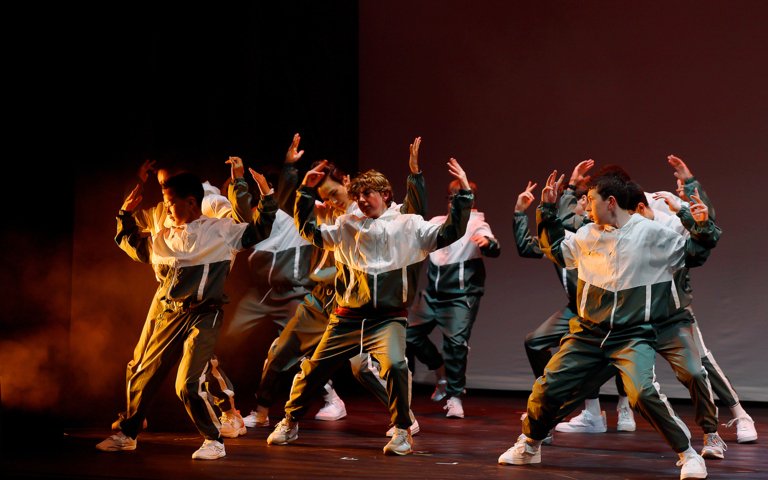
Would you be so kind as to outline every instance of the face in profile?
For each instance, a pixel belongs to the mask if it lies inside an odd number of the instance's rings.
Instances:
[[[192,196],[184,198],[176,196],[174,191],[171,189],[163,189],[163,195],[164,205],[168,213],[168,217],[175,226],[183,225],[195,219],[194,215],[195,211],[195,202]]]
[[[610,197],[607,199],[603,199],[596,189],[590,189],[587,194],[587,200],[586,211],[591,221],[599,225],[606,225],[611,223]]]
[[[370,189],[365,189],[364,191],[360,192],[356,200],[359,208],[365,216],[375,219],[381,216],[387,209],[387,198],[380,192]]]

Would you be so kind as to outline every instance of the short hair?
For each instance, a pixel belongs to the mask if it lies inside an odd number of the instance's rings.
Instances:
[[[629,209],[628,205],[627,196],[628,190],[627,185],[628,181],[623,179],[621,176],[612,174],[592,176],[589,182],[589,189],[595,189],[600,196],[606,201],[612,195],[616,200],[620,208],[627,210]]]
[[[348,175],[342,169],[338,167],[332,162],[328,162],[322,170],[325,175],[323,181],[329,178],[343,185],[344,183],[344,177]],[[313,169],[319,165],[323,160],[319,160],[312,163],[310,169]]]
[[[204,196],[204,192],[201,180],[197,175],[188,172],[178,173],[167,178],[163,185],[163,190],[171,190],[176,197],[185,198],[192,196],[197,202],[198,206],[200,206]]]
[[[618,178],[625,182],[632,180],[629,174],[623,167],[615,164],[608,164],[599,169],[593,176],[595,177],[608,176],[613,176]]]
[[[643,189],[638,183],[630,180],[627,184],[627,210],[637,210],[639,204],[647,205],[647,200]]]
[[[589,184],[588,179],[583,179],[578,181],[574,186],[574,196],[578,199],[587,194],[589,189]]]
[[[357,198],[359,195],[367,190],[371,190],[376,191],[382,194],[388,193],[387,206],[391,204],[393,197],[393,193],[391,185],[387,178],[381,173],[375,170],[369,170],[353,178],[348,188],[348,192],[351,198]]]

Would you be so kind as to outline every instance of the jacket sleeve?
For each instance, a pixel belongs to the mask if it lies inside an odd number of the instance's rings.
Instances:
[[[404,214],[416,214],[425,217],[427,212],[427,197],[425,180],[421,172],[416,174],[409,174],[407,181],[407,192],[405,200],[399,211]]]
[[[232,218],[239,223],[246,223],[251,222],[255,214],[251,207],[252,197],[250,193],[248,184],[244,178],[240,177],[231,182],[228,187],[228,199],[232,205]]]
[[[273,194],[269,194],[262,196],[256,209],[255,209],[242,238],[242,245],[244,249],[254,245],[262,241],[270,236],[277,209],[277,204]]]
[[[143,234],[137,224],[135,216],[130,212],[126,212],[121,210],[117,217],[117,232],[115,240],[118,246],[134,260],[145,263],[150,263],[150,249],[149,245],[151,237]]]
[[[693,194],[694,194],[696,189],[698,189],[699,195],[702,201],[708,208],[708,212],[709,218],[713,221],[715,221],[715,210],[708,196],[699,181],[696,178],[692,177],[685,181],[684,185],[684,189],[686,196],[690,199]]]
[[[298,170],[289,164],[284,164],[279,176],[277,189],[275,194],[277,200],[278,208],[291,215],[293,214],[293,210],[295,198],[295,194],[298,184]]]
[[[544,255],[540,249],[538,237],[531,235],[528,223],[528,216],[523,212],[515,212],[513,219],[513,228],[517,250],[520,257],[529,258],[542,258]]]
[[[702,224],[694,222],[693,226],[689,229],[690,235],[686,242],[686,253],[685,266],[690,268],[703,265],[706,261],[712,249],[716,247],[721,234],[720,228],[710,218],[706,223]]]
[[[459,239],[465,234],[471,211],[471,207],[474,200],[474,196],[470,190],[459,190],[459,193],[452,198],[450,213],[446,218],[443,224],[440,226],[437,237],[437,249],[447,246]]]
[[[567,268],[566,261],[563,252],[563,248],[565,237],[565,230],[562,221],[557,215],[557,210],[554,203],[542,203],[537,209],[537,226],[540,250],[560,268]]]
[[[305,186],[301,186],[296,192],[294,209],[293,214],[295,224],[302,238],[319,248],[324,248],[321,231],[317,223],[314,207],[315,205],[315,189]]]

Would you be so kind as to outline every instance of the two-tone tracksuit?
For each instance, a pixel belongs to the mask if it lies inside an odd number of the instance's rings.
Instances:
[[[465,234],[460,240],[429,254],[427,287],[418,292],[414,305],[410,313],[406,337],[408,355],[412,354],[431,370],[435,370],[444,364],[446,375],[446,394],[451,397],[458,397],[465,391],[467,360],[469,349],[468,344],[484,290],[486,274],[482,256],[497,257],[500,253],[500,247],[482,213],[472,209]],[[443,352],[442,356],[428,336],[436,326],[440,328],[443,338]],[[475,234],[488,238],[489,245],[481,249],[471,239]],[[435,224],[442,224],[447,216],[436,216],[429,221]]]
[[[386,379],[392,423],[399,428],[407,429],[412,423],[409,413],[409,372],[405,356],[406,307],[414,298],[419,264],[431,252],[461,238],[465,233],[473,196],[470,191],[461,191],[452,201],[451,214],[443,225],[430,224],[420,216],[387,210],[377,219],[355,214],[342,215],[333,225],[317,225],[313,214],[315,190],[303,186],[297,192],[295,217],[302,236],[318,247],[332,250],[336,261],[335,296],[337,307],[319,344],[310,359],[302,362],[301,371],[295,378],[290,397],[284,408],[288,419],[298,419],[305,413],[312,398],[320,392],[328,378],[341,362],[366,351],[380,364],[382,378]]]
[[[151,311],[153,318],[150,326],[145,326],[146,336],[140,361],[127,381],[128,413],[119,426],[125,435],[134,438],[138,435],[149,405],[167,375],[178,361],[176,390],[189,415],[205,439],[220,440],[218,421],[201,394],[205,376],[223,320],[221,306],[226,301],[223,288],[233,260],[237,252],[267,237],[274,219],[276,204],[270,195],[261,200],[258,210],[260,214],[250,224],[237,224],[233,220],[201,217],[185,225],[165,227],[149,236],[142,233],[132,213],[121,211],[117,218],[118,224],[116,242],[132,259],[152,264],[160,282]],[[239,201],[251,202],[244,179],[238,179],[232,188],[237,189]]]
[[[305,296],[277,340],[270,349],[263,369],[256,402],[263,407],[270,407],[273,403],[277,382],[281,375],[295,368],[303,358],[310,356],[319,343],[328,325],[330,317],[336,307],[334,286],[335,268],[331,252],[321,249],[316,249],[314,264],[310,275],[316,282],[312,291]],[[420,214],[426,210],[426,190],[423,174],[409,174],[407,181],[407,195],[403,205],[392,204],[389,208],[396,212]],[[377,375],[368,368],[368,359],[359,358],[352,361],[352,371],[357,380],[378,398],[388,404],[386,391],[380,382]],[[333,224],[338,215],[332,214],[327,218],[320,219],[320,223]],[[360,213],[357,204],[353,202],[347,210],[347,214]]]
[[[719,231],[712,221],[694,226],[689,238],[635,213],[621,228],[591,224],[579,229],[573,237],[566,238],[554,204],[543,204],[536,210],[541,250],[559,266],[578,270],[576,305],[578,316],[571,320],[570,332],[563,338],[560,349],[549,362],[542,377],[537,378],[528,403],[528,413],[523,423],[523,433],[532,439],[543,440],[562,416],[560,409],[568,401],[580,402],[583,398],[574,398],[584,392],[576,393],[590,377],[604,370],[607,364],[619,369],[631,406],[648,420],[676,452],[683,452],[690,447],[688,438],[660,397],[654,375],[656,333],[653,322],[667,318],[675,311],[673,274],[684,266],[697,266],[703,263],[719,237]]]

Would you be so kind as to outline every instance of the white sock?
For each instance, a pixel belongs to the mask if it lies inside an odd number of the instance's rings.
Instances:
[[[731,407],[730,406],[731,413],[732,411],[733,418],[738,418],[742,417],[751,418],[746,412],[740,404],[741,403],[737,403],[737,404]]]
[[[627,408],[631,408],[630,407],[627,396],[619,396],[618,399],[617,409]]]
[[[585,399],[585,409],[595,416],[600,417],[601,415],[601,410],[599,398],[594,399]]]

